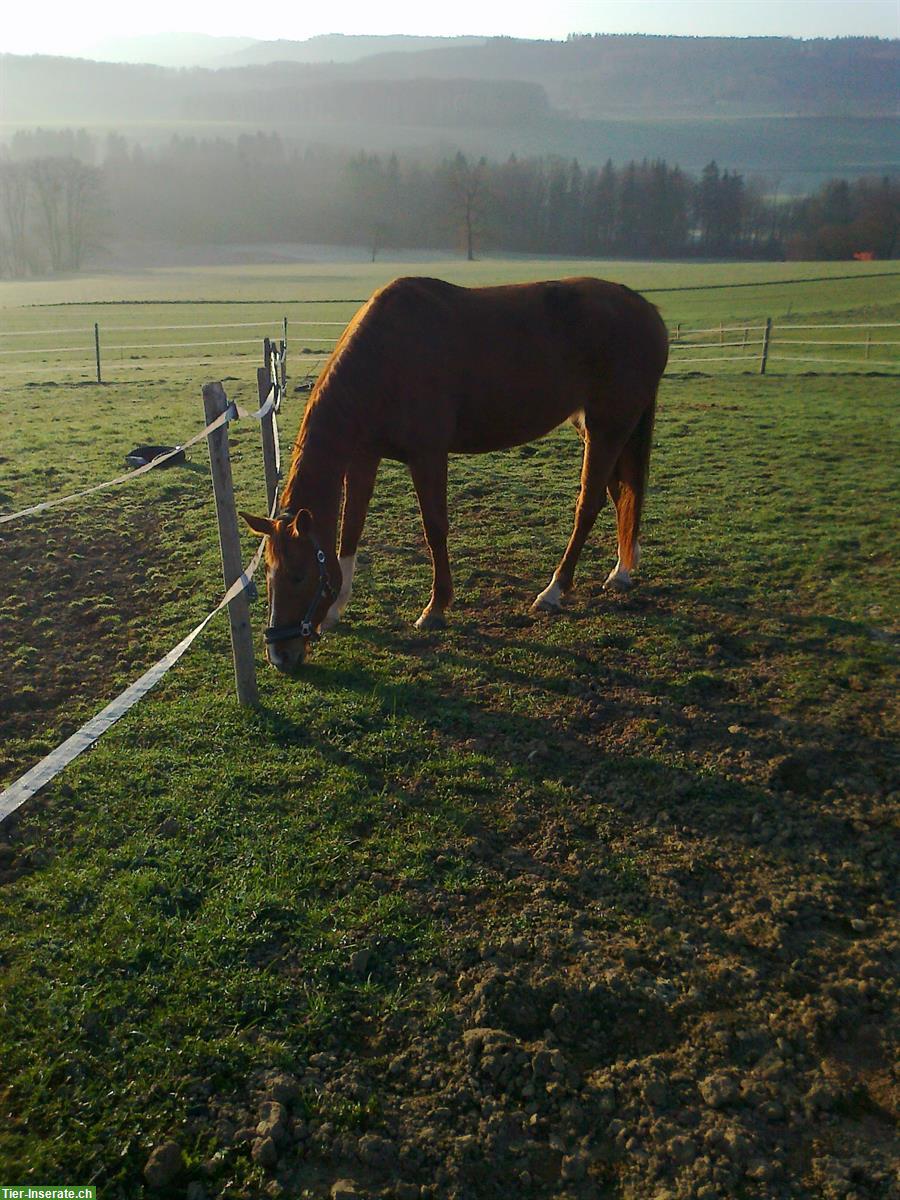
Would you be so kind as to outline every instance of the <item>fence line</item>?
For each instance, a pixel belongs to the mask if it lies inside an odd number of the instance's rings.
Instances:
[[[722,348],[729,348],[740,346],[755,345],[761,343],[762,338],[757,338],[752,341],[739,339],[735,341],[721,342],[698,343],[688,342],[672,342],[670,348],[676,350],[682,347],[689,350],[704,349],[716,350]]]
[[[131,326],[106,326],[102,327],[108,332],[122,332],[163,330],[168,331],[200,329],[259,328],[267,328],[273,325],[273,321],[257,322],[198,324],[166,325]],[[346,326],[347,321],[320,321],[294,320],[290,323],[294,326],[333,326],[342,328]]]
[[[204,323],[170,325],[158,324],[137,326],[125,325],[106,326],[102,331],[96,322],[93,328],[58,330],[70,334],[85,334],[85,343],[81,345],[31,348],[27,347],[0,350],[0,357],[46,355],[60,358],[65,355],[84,354],[85,364],[70,366],[65,362],[47,363],[42,369],[13,362],[8,366],[0,361],[0,380],[11,375],[25,375],[38,376],[51,366],[83,373],[96,371],[96,380],[100,384],[102,373],[102,358],[121,366],[123,354],[129,352],[130,365],[136,365],[139,352],[155,349],[174,349],[213,347],[238,347],[256,343],[256,338],[209,339],[201,341],[173,341],[158,343],[115,340],[119,336],[136,332],[271,328],[276,322],[268,320],[256,322]],[[345,328],[345,321],[305,320],[294,321],[297,328]],[[186,359],[169,358],[140,365],[170,365],[187,366],[204,364]],[[331,335],[318,336],[314,333],[303,340],[330,345],[335,341]],[[33,334],[29,331],[6,331],[10,337],[41,336],[54,331],[43,330]],[[243,362],[242,358],[233,356],[228,360],[207,355],[205,362]],[[287,344],[288,318],[282,317],[283,343]],[[93,346],[88,340],[93,332]],[[286,369],[281,361],[282,375]]]
[[[729,332],[742,332],[746,331],[751,332],[764,329],[764,324],[759,325],[741,324],[740,325],[724,326],[719,326],[700,329],[680,330],[676,335],[676,339],[680,339],[688,336],[694,336],[710,334],[719,334]]]
[[[122,342],[106,343],[107,350],[168,350],[191,349],[197,346],[256,346],[259,337],[227,337],[217,341],[201,342]],[[33,347],[29,346],[22,350],[0,350],[0,354],[80,354],[89,353],[93,346],[49,346]]]
[[[873,347],[900,347],[900,341],[892,339],[873,340],[868,331],[875,329],[900,328],[900,322],[794,324],[787,322],[777,325],[769,318],[765,326],[742,325],[709,327],[701,329],[684,329],[677,322],[670,344],[669,370],[700,363],[727,363],[757,359],[761,375],[783,363],[816,362],[826,366],[858,366],[862,369],[890,367],[900,368],[900,360],[872,360],[870,354]],[[857,348],[861,353],[858,359],[827,356],[812,357],[782,353],[782,346],[825,350],[831,347]],[[851,340],[793,337],[792,333],[806,329],[825,331],[851,329],[866,332],[866,336]],[[724,355],[718,351],[738,347],[753,352],[740,355]],[[744,339],[724,341],[724,333],[744,332]],[[703,355],[682,356],[685,351],[689,354],[703,350]],[[757,331],[762,328],[764,332],[761,339]]]
[[[258,338],[248,338],[246,339],[232,339],[210,340],[195,342],[143,343],[119,343],[111,344],[107,343],[106,347],[107,351],[139,349],[166,348],[194,348],[200,346],[211,346],[224,345],[231,346],[257,344]]]
[[[93,347],[88,345],[81,346],[78,345],[70,347],[57,347],[35,348],[7,350],[0,350],[0,355],[4,356],[11,355],[38,354],[81,353],[89,353]]]
[[[123,325],[102,327],[107,332],[140,332],[159,330],[170,331],[200,329],[264,328],[272,326],[272,321],[255,322],[167,325],[147,325],[143,326]],[[81,333],[90,334],[92,329],[85,327],[81,328],[58,329],[31,331],[0,331],[0,337],[48,336],[52,334],[72,334]],[[341,325],[346,323],[336,322],[294,322],[298,324],[330,324]]]
[[[260,322],[222,323],[202,324],[160,325],[132,326],[103,326],[107,332],[116,332],[120,331],[129,332],[163,330],[168,331],[198,329],[260,328],[266,328],[272,325],[273,321],[262,321]]]
[[[241,356],[223,356],[211,355],[201,359],[191,359],[169,358],[150,360],[133,357],[126,363],[116,360],[117,365],[125,365],[138,369],[149,367],[171,366],[194,367],[250,364],[255,361],[255,356],[246,354]],[[5,375],[20,374],[28,374],[46,379],[47,373],[55,369],[61,369],[75,373],[94,375],[94,362],[90,361],[83,365],[72,365],[48,363],[41,367],[30,366],[26,367],[11,366],[0,369],[0,382]],[[301,352],[291,356],[291,361],[315,361],[321,359],[328,348],[321,351]]]
[[[754,354],[730,356],[706,356],[686,359],[670,360],[670,365],[680,365],[688,363],[709,363],[743,361],[751,361],[758,362],[760,357],[759,353],[752,353]]]
[[[259,408],[251,413],[227,399],[221,384],[206,385],[203,390],[205,411],[208,419],[204,429],[184,446],[208,438],[226,590],[216,606],[166,654],[54,750],[0,793],[0,824],[99,739],[164,677],[218,613],[228,606],[233,634],[239,617],[234,604],[242,603],[247,636],[241,655],[232,640],[240,703],[256,703],[255,664],[249,634],[249,613],[245,594],[253,585],[253,578],[261,562],[266,539],[260,540],[248,564],[242,567],[237,531],[237,516],[231,482],[227,427],[237,417],[257,419],[267,436],[262,439],[270,517],[277,511],[277,481],[278,459],[278,433],[276,415],[281,403],[285,348],[283,341],[278,350],[267,338],[264,345],[265,367],[258,372]],[[178,449],[119,479],[96,485],[78,495],[83,495],[141,475],[170,458]],[[8,520],[76,498],[69,495],[2,518]],[[226,529],[231,528],[232,544],[226,547]],[[267,457],[274,457],[275,469],[274,476]]]
[[[134,357],[126,364],[137,368],[174,365],[187,366],[195,366],[248,364],[255,361],[255,357],[250,355],[231,357],[220,357],[211,355],[201,359],[187,359],[169,358],[144,360]],[[321,353],[313,352],[302,352],[291,356],[291,361],[317,359],[322,357]]]
[[[83,333],[88,334],[93,331],[85,327],[81,328],[56,329],[32,331],[0,331],[0,337],[49,336],[59,334],[70,334]]]
[[[895,328],[900,327],[900,322],[872,323],[842,323],[820,324],[797,324],[789,321],[784,327],[793,330],[826,329],[862,329]]]
[[[772,341],[782,345],[825,346],[858,347],[865,348],[869,346],[893,346],[900,345],[900,341],[896,340],[886,341],[857,340],[846,341],[815,339],[791,339],[773,335]]]
[[[900,367],[900,363],[896,360],[890,361],[865,359],[846,359],[783,355],[779,355],[778,359],[783,362],[813,362],[828,365],[832,364],[851,365],[862,367],[882,366],[887,367]]]

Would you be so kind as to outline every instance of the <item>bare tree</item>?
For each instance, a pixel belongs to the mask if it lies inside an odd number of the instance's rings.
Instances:
[[[3,225],[0,241],[6,271],[14,278],[21,278],[27,275],[31,262],[32,254],[28,238],[28,227],[30,183],[27,168],[21,163],[4,160],[0,162],[0,215]]]
[[[447,184],[454,217],[460,224],[464,237],[468,261],[474,261],[475,240],[483,234],[483,221],[487,196],[487,162],[483,156],[476,164],[471,164],[462,152],[458,152],[447,173]]]
[[[85,254],[98,230],[102,208],[100,172],[72,157],[34,159],[28,165],[36,203],[36,216],[42,244],[45,249],[51,271],[79,270],[83,262]]]
[[[99,230],[103,209],[101,174],[97,169],[71,158],[64,181],[63,196],[63,217],[69,270],[80,270],[86,255],[95,243]]]
[[[388,223],[382,222],[375,222],[372,226],[370,232],[370,240],[371,262],[375,262],[379,251],[383,248],[386,243],[389,231]]]

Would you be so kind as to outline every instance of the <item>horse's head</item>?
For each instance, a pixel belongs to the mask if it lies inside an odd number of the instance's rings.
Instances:
[[[271,519],[240,513],[250,528],[267,538],[265,558],[269,612],[269,626],[265,632],[267,656],[270,663],[282,672],[292,673],[304,663],[310,642],[318,639],[318,628],[336,595],[341,580],[333,578],[334,566],[329,572],[327,555],[317,539],[311,513],[304,508],[295,514],[287,513]]]

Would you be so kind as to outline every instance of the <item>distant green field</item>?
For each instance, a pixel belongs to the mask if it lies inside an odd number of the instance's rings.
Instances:
[[[104,380],[133,386],[146,377],[156,380],[169,360],[180,359],[179,374],[185,381],[254,362],[258,355],[254,340],[281,334],[283,318],[288,317],[291,354],[296,371],[310,370],[363,299],[396,275],[433,273],[452,282],[473,285],[585,274],[616,280],[646,292],[660,307],[671,329],[743,324],[753,327],[748,340],[758,343],[766,316],[778,322],[770,369],[778,371],[777,331],[799,322],[890,322],[900,315],[900,273],[890,263],[660,264],[616,262],[503,259],[471,263],[444,261],[433,264],[390,262],[370,264],[239,266],[151,270],[124,276],[99,275],[45,282],[1,283],[0,389],[47,379],[58,382],[95,379],[93,323],[99,323]],[[836,347],[825,353],[844,367],[866,369],[865,330],[835,333],[820,331],[805,335],[813,339],[858,342],[861,349]],[[896,359],[897,329],[871,333],[875,341],[893,341],[894,346],[872,347],[868,359],[875,364]],[[755,370],[755,361],[717,368]],[[782,370],[808,369],[781,362]],[[738,332],[723,341],[742,340]],[[311,362],[300,366],[303,353]]]
[[[262,662],[263,604],[253,606],[262,707],[249,713],[234,703],[226,621],[219,617],[161,685],[0,831],[0,1173],[7,1182],[96,1182],[99,1196],[144,1197],[149,1152],[171,1138],[184,1153],[177,1182],[159,1196],[328,1198],[337,1178],[359,1178],[363,1195],[580,1197],[708,1194],[770,1200],[772,1174],[797,1200],[820,1200],[847,1161],[869,1196],[889,1194],[890,1143],[879,1121],[896,1043],[888,892],[896,881],[891,737],[896,733],[896,379],[778,371],[674,374],[662,383],[638,588],[612,597],[600,585],[615,557],[610,512],[598,519],[564,615],[551,620],[528,613],[567,541],[577,487],[581,443],[568,427],[529,447],[450,463],[451,544],[458,597],[445,635],[419,635],[410,625],[426,600],[431,576],[406,469],[382,465],[345,624],[322,641],[300,680],[284,680]],[[198,445],[186,465],[0,529],[0,787],[12,781],[180,639],[223,591],[206,454]],[[158,339],[137,325],[289,320],[292,351],[306,344],[301,318],[340,319],[403,264],[370,267],[226,268],[0,286],[2,330],[24,332],[35,378],[0,382],[0,510],[8,511],[117,474],[136,442],[180,440],[201,427],[200,384],[214,376],[245,405],[255,401],[254,346],[243,363],[179,366],[177,347],[147,364],[109,352],[109,385],[82,382],[55,366],[39,331],[72,327]],[[900,320],[900,280],[876,277],[888,264],[655,265],[502,261],[434,267],[453,281],[484,283],[591,272],[650,290],[672,327],[779,318],[851,322]],[[277,1167],[251,1153],[267,1071],[296,1077]],[[230,431],[239,506],[264,507],[258,429],[239,422]],[[698,1099],[709,1075],[724,1073],[754,1087],[723,1114]],[[488,1026],[524,1059],[472,1058],[473,1032]],[[707,1147],[695,1163],[668,1153],[680,1121]],[[828,1154],[810,1155],[824,1118],[806,1096],[828,1085]],[[280,424],[287,455],[305,399],[290,388]],[[739,282],[755,286],[674,292],[655,289]],[[647,1154],[622,1148],[637,1121]],[[369,1154],[375,1134],[394,1148],[382,1162]],[[645,1120],[649,1095],[665,1101]]]

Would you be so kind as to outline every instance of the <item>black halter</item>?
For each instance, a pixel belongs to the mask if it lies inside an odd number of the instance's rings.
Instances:
[[[263,634],[267,644],[294,639],[300,637],[308,641],[318,641],[320,636],[313,626],[313,616],[323,597],[334,598],[335,593],[330,581],[326,565],[326,556],[311,531],[308,536],[315,552],[319,575],[318,587],[302,620],[295,625],[269,626]],[[282,512],[277,515],[283,518],[293,518],[295,514],[288,512]]]

